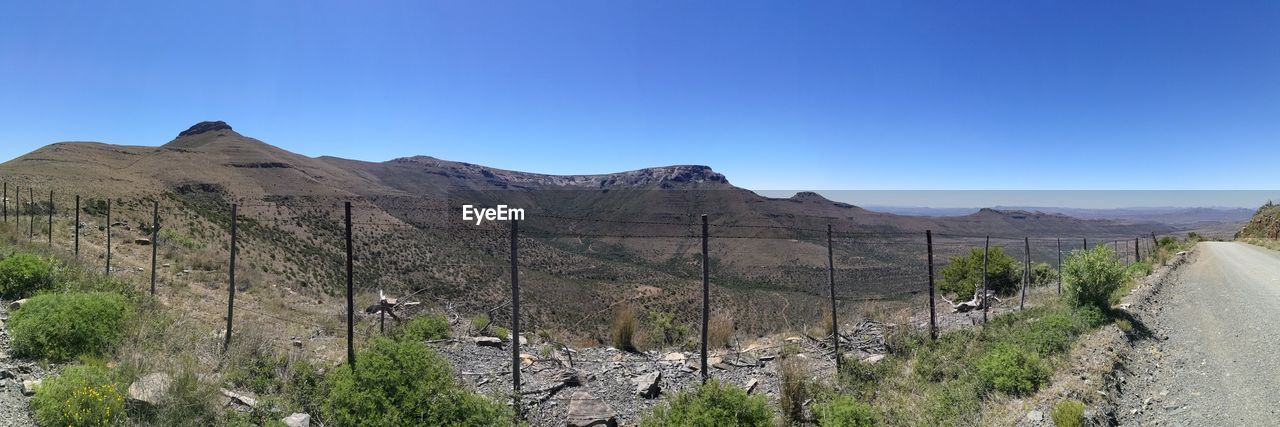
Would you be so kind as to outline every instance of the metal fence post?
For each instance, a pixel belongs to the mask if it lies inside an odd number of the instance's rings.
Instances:
[[[36,205],[34,199],[34,192],[32,187],[29,187],[29,208],[28,212],[29,218],[29,241],[32,241],[34,238],[34,224],[36,212]]]
[[[353,246],[352,237],[351,202],[344,202],[345,241],[346,259],[345,265],[346,271],[347,326],[347,349],[348,363],[353,372],[356,368],[356,360],[353,341],[354,329],[353,270]]]
[[[54,191],[51,190],[49,194],[49,200],[48,223],[48,247],[51,248],[52,246],[53,234],[53,226],[54,204]]]
[[[154,296],[155,294],[156,283],[158,234],[159,225],[158,212],[158,200],[153,200],[153,221],[151,237],[151,244],[152,248],[151,259],[151,267],[150,290],[151,295]]]
[[[106,260],[106,274],[110,276],[111,270],[111,200],[108,196],[106,200]],[[233,221],[233,231],[234,229],[234,219]],[[234,204],[233,206],[233,213],[234,211]]]
[[[1031,276],[1030,267],[1031,269],[1029,242],[1029,237],[1024,237],[1024,264],[1022,286],[1022,291],[1020,297],[1019,311],[1025,309],[1025,305],[1026,295]]]
[[[833,241],[832,238],[832,225],[828,223],[827,228],[828,260],[828,277],[830,294],[831,316],[832,327],[831,329],[837,376],[842,366],[842,356],[840,352],[839,337],[840,339],[837,312],[834,273]]]
[[[81,211],[80,206],[80,195],[75,195],[75,221],[73,229],[74,229],[74,255],[77,260],[79,259],[80,245],[80,215]]]
[[[703,298],[701,336],[702,334],[700,355],[701,357],[701,372],[702,382],[705,383],[709,377],[707,360],[708,356],[707,345],[707,340],[709,309],[709,266],[708,243],[708,216],[702,213],[701,218],[702,225],[701,230],[702,264]]]
[[[932,339],[936,340],[937,336],[935,291],[934,258],[933,247],[931,230],[926,230],[927,255],[928,271],[929,301],[930,323],[930,335]]]
[[[518,220],[511,220],[510,251],[511,284],[512,292],[512,362],[513,394],[513,408],[516,412],[518,419],[523,419],[523,411],[521,395],[520,349],[519,341],[520,333],[520,303],[518,265],[518,237],[519,233]]]
[[[235,264],[237,251],[237,205],[232,203],[230,220],[231,230],[231,237],[229,255],[229,294],[228,301],[226,331],[223,348],[224,354],[228,348],[232,335],[235,291],[235,274],[236,268]]]
[[[1136,262],[1141,262],[1141,257],[1139,245],[1140,245],[1140,238],[1135,237],[1134,241],[1135,241],[1134,251],[1135,261]]]
[[[989,246],[990,237],[987,235],[984,244],[983,265],[983,292],[980,300],[983,306],[983,321],[985,324],[988,320],[988,309],[989,305],[988,290],[988,268]]]
[[[1059,237],[1057,240],[1057,281],[1057,291],[1060,296],[1062,287],[1062,257],[1061,240]]]

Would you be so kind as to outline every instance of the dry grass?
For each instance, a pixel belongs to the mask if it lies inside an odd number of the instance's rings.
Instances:
[[[638,351],[639,349],[636,344],[635,340],[639,326],[639,311],[635,306],[628,304],[624,304],[617,307],[612,320],[611,331],[612,345],[616,348],[626,351]]]
[[[733,320],[723,313],[713,313],[709,320],[708,327],[708,346],[716,348],[725,348],[730,346],[735,326]]]
[[[792,356],[784,358],[778,367],[780,383],[778,398],[783,415],[792,422],[801,422],[805,420],[804,405],[810,398],[813,390],[808,375],[810,365],[804,358]]]

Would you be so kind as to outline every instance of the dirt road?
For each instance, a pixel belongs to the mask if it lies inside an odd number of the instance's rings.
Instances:
[[[1130,367],[1126,397],[1118,410],[1122,425],[1252,426],[1275,425],[1280,410],[1280,253],[1243,243],[1225,242],[1206,242],[1199,245],[1197,258],[1177,274],[1162,292],[1158,311],[1147,316],[1145,322],[1157,338],[1138,343],[1135,360]]]

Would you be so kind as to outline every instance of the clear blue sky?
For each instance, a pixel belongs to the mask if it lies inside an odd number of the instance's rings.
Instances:
[[[0,158],[8,159],[57,140],[95,140],[121,144],[160,145],[197,120],[223,119],[245,134],[300,153],[374,160],[421,154],[505,168],[550,173],[599,173],[670,164],[709,164],[740,186],[758,189],[1270,189],[1280,181],[1280,1],[1220,2],[1144,1],[723,1],[587,1],[229,2],[4,2],[0,7]]]

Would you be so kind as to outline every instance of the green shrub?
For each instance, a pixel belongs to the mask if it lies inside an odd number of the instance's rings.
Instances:
[[[878,413],[872,407],[849,396],[838,396],[834,398],[816,405],[814,411],[820,426],[835,426],[866,427],[881,425]]]
[[[983,249],[975,248],[966,256],[959,256],[952,258],[948,264],[941,270],[942,279],[939,290],[944,293],[953,293],[960,297],[965,298],[973,296],[976,290],[981,288],[983,283]],[[1019,288],[1021,271],[1019,261],[1005,253],[1001,247],[991,247],[987,259],[987,268],[988,288],[1002,295],[1008,295],[1014,293]]]
[[[1083,403],[1075,400],[1064,400],[1056,404],[1051,412],[1051,417],[1056,427],[1081,427],[1084,423],[1084,411],[1085,407]]]
[[[402,338],[423,341],[444,339],[450,337],[450,326],[446,317],[441,314],[430,314],[413,319],[404,326]]]
[[[1033,393],[1049,379],[1049,370],[1043,364],[1037,354],[1009,343],[1002,343],[992,350],[979,360],[978,367],[978,375],[986,389],[993,389],[1014,396],[1023,396]]]
[[[13,348],[16,355],[33,358],[43,358],[55,361],[67,360],[83,355],[96,356],[106,354],[122,337],[130,309],[124,298],[118,294],[97,292],[87,293],[74,292],[58,294],[44,294],[30,298],[12,316],[10,327]]]
[[[1116,258],[1112,249],[1104,245],[1098,245],[1091,249],[1073,251],[1063,262],[1063,299],[1075,307],[1093,306],[1104,310],[1110,307],[1110,296],[1128,280],[1124,267]]]
[[[115,381],[110,370],[101,364],[68,365],[60,375],[45,380],[31,401],[31,406],[39,423],[46,426],[106,426],[123,424],[125,417],[123,387]]]
[[[416,341],[393,341],[382,337],[372,341],[368,347],[360,350],[356,356],[357,368],[353,371],[347,363],[330,372],[326,380],[326,395],[321,407],[326,424],[339,425],[506,425],[511,423],[511,415],[505,406],[466,390],[463,386],[454,383],[449,363],[424,343]]]
[[[491,319],[487,314],[481,313],[470,318],[471,329],[476,333],[481,333],[487,329],[488,329],[491,323]]]
[[[54,286],[54,266],[53,262],[33,254],[20,252],[0,260],[0,298],[14,300],[28,297],[37,290]]]
[[[1031,277],[1033,285],[1044,285],[1057,283],[1058,277],[1058,272],[1053,267],[1046,263],[1036,263],[1033,268]]]
[[[1126,276],[1133,278],[1141,278],[1151,274],[1153,270],[1153,268],[1151,264],[1145,261],[1140,261],[1128,265],[1125,270]]]
[[[694,390],[680,393],[655,407],[641,418],[639,425],[646,427],[672,426],[679,427],[753,426],[767,427],[772,425],[772,415],[763,397],[757,396],[749,396],[743,389],[714,380],[710,380]]]
[[[651,337],[653,342],[660,347],[667,347],[683,345],[689,332],[688,326],[677,322],[674,313],[663,311],[652,311],[650,314],[652,325]]]

